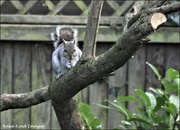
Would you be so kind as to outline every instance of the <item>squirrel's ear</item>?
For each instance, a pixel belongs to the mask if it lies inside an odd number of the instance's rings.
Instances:
[[[72,43],[75,44],[75,39],[74,40],[73,38]]]
[[[67,42],[67,40],[66,42],[63,38],[62,40],[65,45]]]
[[[49,36],[50,40],[54,41],[58,40],[58,38],[56,34],[57,33],[51,33],[47,36]]]

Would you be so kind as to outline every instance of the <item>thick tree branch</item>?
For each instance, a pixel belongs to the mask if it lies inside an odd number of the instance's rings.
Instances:
[[[46,86],[46,87],[41,88],[32,92],[25,93],[19,94],[5,94],[1,95],[0,107],[0,111],[9,110],[7,109],[22,108],[27,108],[31,106],[36,105],[40,103],[44,102],[50,99],[50,97],[48,91],[48,87],[50,86]]]
[[[166,14],[174,12],[180,11],[180,2],[174,2],[174,3],[166,5],[160,7],[154,8],[147,10],[147,12],[152,12],[150,13],[156,12],[160,12]]]
[[[77,108],[77,104],[75,100],[71,99],[70,101],[66,101],[62,103],[61,104],[52,102],[54,109],[56,113],[56,115],[58,119],[59,124],[61,127],[61,129],[68,129],[72,130],[75,129],[79,130],[83,128],[83,121]]]
[[[152,14],[145,11],[143,12],[141,12],[141,13],[143,17],[139,17],[122,36],[122,37],[118,39],[114,46],[111,48],[105,53],[95,58],[90,60],[84,64],[80,66],[76,66],[60,79],[60,80],[52,82],[52,83],[49,88],[50,95],[52,100],[55,102],[62,103],[67,100],[69,100],[76,94],[81,90],[85,88],[88,85],[100,79],[104,76],[108,75],[111,72],[123,66],[134,54],[142,44],[141,38],[142,39],[146,37],[154,31],[150,23]],[[152,6],[146,9],[147,11],[149,8],[157,7],[156,5]],[[165,2],[160,2],[163,3]]]
[[[2,94],[1,96],[0,109],[1,111],[10,109],[21,108],[25,108],[41,103],[46,101],[50,99],[47,89],[49,87],[44,87],[42,88],[32,92],[20,94]],[[98,56],[97,58],[88,62],[84,65],[80,66],[76,66],[71,72],[58,81],[55,81],[51,83],[51,88],[52,86],[56,87],[61,86],[57,84],[60,82],[61,83],[64,81],[69,81],[73,82],[74,77],[79,77],[79,79],[82,77],[89,77],[87,73],[86,76],[81,75],[81,74],[84,74],[85,74],[85,71],[82,69],[86,67],[84,66],[91,66],[89,65],[93,63],[93,65],[98,64],[99,64],[99,69],[100,67],[101,69],[101,63],[100,65],[99,62],[100,58]],[[179,9],[179,2],[175,2],[175,3],[167,5],[166,5],[159,7],[153,9],[155,10],[149,9],[147,10],[151,11],[155,11],[160,12],[169,13],[180,10]],[[85,79],[77,80],[79,81],[83,80],[84,82],[82,83],[87,85],[91,83],[90,82],[92,83],[92,79],[88,82],[89,79]],[[28,99],[32,99],[34,97],[38,98],[33,101],[34,102],[29,102],[28,105],[25,105],[27,100]],[[69,88],[74,88],[74,86],[72,86],[68,88],[69,92],[68,91],[65,93],[63,94],[69,95],[67,94],[72,94],[72,93]],[[78,68],[80,72],[81,69],[81,73],[79,76],[76,71],[74,70],[77,68]],[[113,63],[115,58],[114,59],[110,58],[111,59],[112,59],[110,63],[108,64],[112,64]],[[124,35],[123,35],[121,39],[123,39],[128,33],[128,32]],[[63,87],[59,87],[59,89],[68,89],[64,87]],[[142,34],[144,32],[146,32],[147,28],[146,30],[141,30]],[[75,86],[77,85],[78,87],[78,82],[75,82]],[[84,88],[77,88],[79,91]],[[102,57],[108,54],[103,54],[105,55],[101,55],[100,57]],[[17,99],[15,100],[19,102],[14,102],[13,99]],[[133,38],[137,36],[132,34]],[[123,55],[119,55],[118,57],[123,57]],[[101,73],[101,77],[103,77],[103,73]],[[119,67],[122,66],[122,62],[119,66]],[[98,79],[93,79],[93,81],[94,81]],[[68,75],[72,75],[71,74],[73,75],[69,77]],[[116,44],[120,41],[118,40]],[[126,51],[130,51],[130,49],[129,49]],[[93,70],[92,73],[95,73]],[[72,72],[76,72],[77,73],[74,73]],[[112,71],[114,70],[112,69],[111,69]],[[123,52],[119,53],[120,54]],[[94,77],[93,74],[92,76]],[[23,97],[28,97],[26,98]],[[137,30],[136,28],[135,30]],[[109,53],[108,51],[107,53]],[[95,67],[94,65],[93,67]],[[102,69],[101,71],[103,71]],[[91,78],[90,76],[89,78]],[[63,92],[65,92],[64,90]],[[25,98],[26,100],[24,100]],[[62,98],[61,100],[63,100]],[[148,27],[149,29],[149,26]],[[87,83],[84,83],[85,82]],[[60,94],[61,96],[61,93]],[[33,95],[35,96],[32,96]],[[63,96],[62,97],[63,99]]]
[[[86,30],[85,39],[83,49],[83,55],[84,55],[83,59],[90,59],[95,57],[96,45],[96,40],[99,28],[99,22],[102,8],[103,4],[104,1],[102,0],[98,0],[96,1],[92,1],[91,5],[91,9],[89,13],[88,18]]]
[[[153,14],[154,13],[158,13],[160,12],[166,14],[178,11],[180,10],[180,2],[174,2],[174,3],[161,6],[159,6],[163,4],[167,1],[164,0],[162,1],[154,1],[150,2],[146,1],[139,1],[141,2],[136,1],[128,13],[125,18],[126,20],[126,24],[123,31],[125,32],[129,27],[133,24],[141,17],[149,13]]]
[[[30,92],[20,97],[16,96],[16,100],[12,101],[12,96],[10,96],[11,102],[6,98],[1,105],[6,107],[2,110],[6,110],[10,108],[21,108],[25,108],[29,106],[34,105],[42,101],[40,100],[45,101],[51,98],[58,118],[58,120],[66,119],[66,124],[74,119],[80,114],[73,114],[77,110],[75,104],[73,105],[72,97],[80,91],[89,85],[107,75],[111,72],[123,66],[142,45],[143,41],[141,39],[146,37],[154,31],[150,23],[152,14],[147,12],[148,11],[144,11],[140,13],[142,13],[133,23],[122,36],[122,37],[118,39],[114,46],[105,53],[99,56],[94,59],[91,59],[87,62],[83,64],[75,66],[75,67],[58,80],[51,83],[48,90],[49,95],[46,88],[43,95],[43,90],[38,90],[42,95],[40,96],[36,93],[34,96],[36,101],[31,102],[29,99],[32,99]],[[81,124],[79,124],[80,120],[77,124],[73,125],[69,124],[63,128],[81,128]],[[168,10],[169,13],[173,8],[168,7],[163,10]],[[160,8],[151,4],[151,5],[147,10],[155,7]],[[63,113],[67,113],[70,112],[70,115],[63,115]],[[25,101],[29,101],[28,105],[26,105]],[[63,117],[60,119],[60,116],[65,116]],[[94,33],[93,36],[97,36]],[[30,94],[30,98],[28,95]],[[157,5],[160,6],[162,5]]]
[[[86,33],[83,52],[83,58],[81,59],[85,60],[85,61],[95,57],[96,45],[96,39],[99,27],[99,22],[102,8],[103,2],[102,0],[98,1],[92,1],[91,6],[92,4],[91,9],[88,18]],[[76,102],[73,101],[73,99],[68,99],[63,102],[59,102],[59,100],[52,100],[52,104],[54,108],[59,123],[62,129],[82,129],[83,127],[83,122],[79,112],[77,109],[77,105]]]

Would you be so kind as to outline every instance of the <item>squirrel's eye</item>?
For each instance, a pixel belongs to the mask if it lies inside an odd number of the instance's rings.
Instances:
[[[76,51],[74,48],[74,53]]]
[[[65,49],[64,52],[67,52]]]

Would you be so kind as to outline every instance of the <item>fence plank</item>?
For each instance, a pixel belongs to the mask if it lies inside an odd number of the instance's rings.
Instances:
[[[113,88],[114,87],[120,88],[119,89],[118,96],[126,96],[126,91],[127,89],[125,83],[126,85],[126,78],[127,64],[125,65],[121,68],[115,71],[115,75],[114,76],[110,76],[108,80],[109,88],[109,90]],[[120,123],[120,121],[124,119],[124,118],[125,117],[120,114],[116,112],[112,111],[109,110],[108,113],[108,129],[118,128],[118,127]],[[108,100],[113,101],[116,99],[114,96],[109,94]],[[113,107],[111,106],[113,105],[109,104],[110,107]]]
[[[179,45],[175,45],[171,46],[172,45],[166,45],[165,48],[165,68],[166,72],[169,68],[172,68],[178,70],[180,73],[180,47]]]
[[[164,70],[166,70],[170,67],[180,70],[179,62],[180,58],[180,48],[179,44],[147,44],[145,47],[140,49],[135,55],[135,57],[129,60],[129,63],[122,68],[117,70],[115,75],[108,77],[105,81],[107,82],[98,82],[91,86],[87,92],[90,92],[83,99],[91,104],[93,112],[100,118],[104,126],[111,129],[117,127],[119,124],[119,120],[123,120],[123,117],[115,112],[110,111],[106,112],[92,104],[93,102],[102,104],[103,100],[107,98],[112,101],[115,99],[112,95],[107,95],[108,91],[108,88],[116,87],[120,87],[120,92],[119,90],[118,96],[122,96],[126,95],[128,89],[129,95],[133,94],[136,86],[143,89],[143,84],[147,85],[146,86],[145,90],[149,88],[150,86],[155,87],[160,87],[160,83],[157,79],[154,73],[145,63],[145,60],[156,66],[164,76]],[[26,45],[15,42],[14,43],[7,41],[2,41],[1,46],[0,52],[1,56],[0,62],[1,71],[0,69],[1,79],[1,93],[12,93],[13,88],[15,93],[26,92],[30,91],[31,83],[31,72],[32,74],[32,89],[34,90],[47,85],[52,81],[51,60],[52,46],[45,42],[39,42],[41,43],[33,42],[26,42]],[[1,129],[3,124],[11,125],[13,119],[13,124],[17,123],[22,125],[28,123],[36,125],[45,125],[45,129],[59,129],[59,125],[57,121],[56,116],[53,111],[50,102],[48,102],[35,106],[31,107],[31,118],[30,116],[29,109],[25,109],[13,110],[14,115],[12,115],[12,109],[1,113]],[[110,43],[97,43],[97,55],[104,52],[110,48],[114,44]],[[122,87],[127,79],[128,75],[128,82],[129,88]],[[127,106],[133,111],[136,106],[134,105]],[[33,51],[32,62],[31,61],[31,46]],[[13,51],[13,46],[16,48]],[[31,63],[32,65],[32,71],[31,68]]]
[[[41,24],[39,25],[44,24],[49,25],[53,24],[58,25],[64,24],[77,25],[86,25],[87,23],[87,16],[66,16],[60,15],[62,16],[57,15],[53,16],[55,15],[7,15],[3,14],[5,15],[1,15],[1,19],[0,19],[2,24]],[[110,18],[107,16],[102,16],[100,20],[100,25],[110,25],[112,23],[119,25],[124,23],[124,17],[119,17],[111,16],[111,18]],[[65,2],[66,3],[65,1],[61,1],[61,2]]]
[[[10,1],[13,6],[18,10],[21,10],[23,8],[23,4],[20,4],[22,3],[18,0],[14,1]]]
[[[78,94],[78,101],[81,102],[88,104],[89,104],[89,87],[88,87],[84,89]]]
[[[104,102],[104,99],[108,99],[108,85],[105,81],[106,78],[105,78],[101,80],[91,85],[90,84],[89,91],[89,103],[91,107],[93,112],[98,118],[99,119],[100,119],[102,124],[101,124],[103,128],[107,128],[107,110],[101,108],[93,104],[95,103],[100,104],[106,105],[108,104]],[[97,56],[107,51],[113,44],[108,44],[108,45],[104,43],[98,43],[97,46],[96,50],[96,54]]]
[[[51,50],[49,46],[44,46],[46,45],[35,43],[32,49],[33,51],[32,65],[33,67],[32,72],[33,90],[35,90],[41,87],[44,87],[48,85],[52,81],[52,77],[51,60],[51,56],[52,48]],[[51,102],[49,101],[32,107],[32,114],[31,112],[32,120],[32,124],[37,125],[42,125],[46,128],[44,129],[51,129],[52,125],[51,123],[52,119],[51,120],[52,115],[51,110]]]
[[[13,67],[12,69],[13,61],[13,45],[8,42],[6,44],[2,43],[0,45],[1,47],[0,52],[1,58],[0,62],[1,66],[0,68],[1,76],[0,81],[1,79],[1,85],[0,83],[1,87],[1,94],[6,93],[12,93],[12,83],[13,83],[12,79]],[[4,111],[0,113],[1,119],[1,129],[7,129],[6,125],[10,125],[10,126],[12,125],[12,121],[13,117],[12,114],[12,110],[7,110],[9,111]]]
[[[134,94],[135,89],[139,89],[144,90],[145,86],[145,70],[146,66],[145,68],[146,63],[145,58],[146,57],[145,54],[145,47],[142,48],[136,52],[136,53],[133,58],[130,59],[128,63],[128,95],[131,96],[135,96],[135,92]],[[141,105],[133,102],[128,102],[128,108],[132,113],[136,112],[136,107],[140,106]]]
[[[48,14],[49,15],[57,14],[59,11],[63,9],[63,7],[67,5],[68,3],[68,1],[61,1],[56,5],[55,6]]]
[[[104,82],[104,80],[100,81],[99,81],[91,85],[90,84],[89,91],[90,89],[89,94],[89,104],[91,107],[93,113],[101,122],[101,124],[103,128],[107,128],[107,110],[106,110],[95,105],[96,104],[101,104],[105,105],[104,100],[105,99],[107,99],[108,87],[107,83]]]
[[[31,79],[30,75],[31,71],[31,56],[30,45],[22,46],[24,45],[20,43],[16,43],[14,47],[14,65],[13,63],[14,69],[13,79],[14,81],[13,92],[16,93],[20,93],[27,92],[31,91]],[[26,108],[28,109],[21,109],[13,110],[13,124],[23,125],[28,124],[26,125],[31,124],[30,121],[30,108]]]
[[[37,0],[32,0],[34,1],[29,1],[24,5],[26,6],[22,6],[24,7],[18,11],[18,14],[23,14],[27,13],[28,9],[29,10],[36,4]]]
[[[162,45],[157,45],[159,44],[155,45],[149,44],[145,47],[149,49],[146,50],[147,59],[145,60],[150,63],[156,67],[162,76],[164,76],[164,68],[165,70],[164,59],[165,47],[162,43]],[[149,66],[147,66],[146,73],[146,89],[150,88],[148,87],[161,88],[161,84],[159,80],[157,78],[155,74]]]
[[[18,24],[2,24],[1,27],[1,35],[0,35],[2,40],[16,40],[35,41],[49,41],[49,39],[48,35],[52,32],[54,32],[56,26],[54,25],[23,25],[19,26]],[[170,27],[168,28],[161,28],[155,33],[150,36],[151,40],[151,42],[155,42],[174,43],[179,43],[179,28]],[[122,34],[123,33],[118,31],[114,29],[113,29],[109,26],[100,26],[99,31],[99,33],[97,37],[97,41],[102,42],[106,41],[107,42],[115,42]],[[79,41],[84,41],[85,34],[85,30],[86,26],[71,26],[76,28],[79,30],[79,34],[78,37]]]

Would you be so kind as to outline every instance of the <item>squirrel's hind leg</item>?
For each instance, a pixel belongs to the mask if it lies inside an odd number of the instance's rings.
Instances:
[[[64,73],[60,73],[56,75],[56,79],[59,79],[62,75],[63,77]]]

